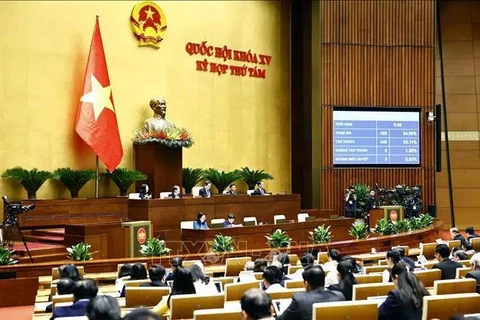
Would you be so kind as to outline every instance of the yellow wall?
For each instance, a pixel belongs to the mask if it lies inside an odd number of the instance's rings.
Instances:
[[[275,176],[275,180],[267,183],[267,188],[275,192],[290,191],[290,32],[288,4],[281,1],[157,1],[167,16],[168,31],[160,49],[139,48],[130,28],[129,15],[136,1],[85,2],[81,1],[21,2],[0,2],[0,19],[2,26],[0,41],[0,171],[19,165],[24,167],[51,170],[64,166],[75,168],[94,168],[94,155],[74,133],[74,126],[96,14],[100,15],[100,23],[124,151],[122,167],[133,168],[132,133],[151,113],[147,103],[153,96],[163,96],[167,99],[168,113],[167,118],[190,130],[194,136],[195,146],[184,151],[184,167],[214,167],[228,171],[244,166],[266,170]],[[201,58],[186,54],[185,45],[189,42],[206,41],[210,44],[265,54],[273,56],[272,64],[267,69],[267,79],[241,78],[225,75],[221,76],[195,71],[195,61]],[[57,198],[68,197],[68,193],[58,183],[50,181],[39,190],[38,198]],[[6,194],[13,198],[26,198],[26,193],[20,188],[0,179],[0,195]],[[116,188],[111,185],[101,188],[100,196],[111,196],[117,193]],[[81,197],[93,197],[93,181],[80,192]],[[231,64],[241,64],[232,60]]]

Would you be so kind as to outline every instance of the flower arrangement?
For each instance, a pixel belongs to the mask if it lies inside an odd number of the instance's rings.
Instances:
[[[194,142],[192,137],[190,133],[184,128],[180,128],[174,127],[175,128],[156,130],[149,130],[145,128],[140,129],[135,132],[133,140],[134,144],[141,144],[156,143],[163,144],[169,147],[180,148],[188,148],[192,146]]]

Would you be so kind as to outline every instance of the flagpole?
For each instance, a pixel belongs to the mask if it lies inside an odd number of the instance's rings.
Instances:
[[[96,157],[96,162],[95,179],[95,198],[98,198],[99,196],[99,159],[97,155]]]

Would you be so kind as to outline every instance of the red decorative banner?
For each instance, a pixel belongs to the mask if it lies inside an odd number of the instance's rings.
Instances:
[[[207,41],[203,41],[201,44],[189,42],[186,45],[186,52],[192,55],[199,55],[223,59],[223,62],[230,60],[240,61],[246,63],[260,65],[252,67],[245,65],[233,65],[222,63],[211,62],[206,58],[196,61],[196,70],[206,72],[215,73],[218,75],[228,74],[232,76],[239,76],[265,79],[267,70],[262,67],[269,66],[272,60],[272,56],[262,54],[252,53],[251,50],[246,51],[234,50],[230,49],[225,45],[222,47],[207,46]]]

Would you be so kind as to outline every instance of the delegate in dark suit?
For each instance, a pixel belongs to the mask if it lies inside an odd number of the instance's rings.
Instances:
[[[478,270],[474,271],[470,271],[469,273],[467,273],[465,277],[475,279],[477,283],[476,288],[476,292],[480,294],[480,271],[476,271]]]
[[[378,310],[378,320],[420,320],[422,317],[422,309],[416,309],[411,303],[406,303],[401,299],[399,291],[396,289],[389,292],[388,296],[384,302],[380,306]]]
[[[86,310],[87,306],[90,301],[89,299],[83,299],[76,302],[70,306],[68,307],[62,307],[56,308],[53,312],[52,318],[50,319],[53,319],[61,317],[70,317],[83,316],[86,314]]]
[[[289,306],[283,313],[283,314],[276,318],[278,320],[312,320],[312,305],[315,303],[322,302],[345,301],[345,299],[342,293],[338,291],[326,290],[322,287],[315,290],[297,293],[293,295],[291,304]]]
[[[207,190],[205,187],[202,187],[199,191],[199,195],[204,198],[207,198],[211,197],[212,193],[212,190],[211,189]]]
[[[441,278],[442,280],[451,279],[455,279],[456,277],[456,269],[458,268],[462,268],[462,266],[460,263],[456,262],[453,261],[448,258],[444,258],[441,262],[438,263],[433,266],[434,269],[440,269],[442,274]]]

